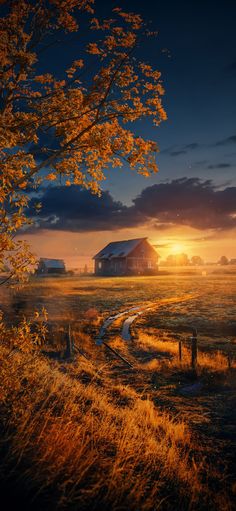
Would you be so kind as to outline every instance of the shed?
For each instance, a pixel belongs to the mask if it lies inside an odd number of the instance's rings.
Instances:
[[[137,238],[139,239],[123,240],[124,241],[111,242],[93,257],[95,264],[95,275],[107,276],[136,275],[155,274],[158,270],[158,255],[153,246],[149,243],[147,238]]]
[[[36,272],[36,274],[40,275],[51,274],[65,274],[66,272],[65,264],[63,260],[62,259],[58,259],[40,258]]]

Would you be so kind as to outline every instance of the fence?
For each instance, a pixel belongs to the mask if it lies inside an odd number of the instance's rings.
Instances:
[[[190,339],[191,347],[190,345],[191,352],[191,366],[193,370],[196,370],[198,362],[198,336],[197,329],[193,327],[192,333],[192,337],[191,335]],[[232,365],[233,361],[232,353],[228,353],[227,355],[228,367],[230,369]],[[180,339],[179,344],[179,348],[178,350],[180,364],[182,361],[182,342]]]
[[[69,324],[64,336],[65,346],[65,350],[63,355],[63,359],[72,360],[76,352],[79,353],[87,358],[84,352],[74,345],[74,338],[71,329],[71,325]],[[190,338],[191,365],[191,367],[194,371],[197,369],[198,361],[198,333],[196,328],[192,328],[192,334]],[[110,350],[114,355],[123,361],[127,365],[132,368],[133,366],[129,361],[107,343],[103,341],[102,345],[106,348]],[[183,357],[183,341],[179,339],[178,344],[178,354],[179,362],[182,363]],[[233,364],[234,363],[232,353],[229,352],[227,355],[228,367],[230,370]]]

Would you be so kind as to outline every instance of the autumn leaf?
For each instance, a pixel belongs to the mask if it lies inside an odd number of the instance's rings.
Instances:
[[[0,123],[0,266],[7,264],[9,271],[8,282],[25,281],[36,263],[28,244],[15,238],[19,231],[27,231],[33,220],[29,215],[32,189],[39,196],[39,186],[53,182],[83,187],[96,194],[100,194],[102,182],[105,178],[105,169],[122,167],[124,160],[130,168],[147,177],[158,170],[156,155],[158,151],[157,143],[136,135],[135,124],[145,118],[157,127],[167,117],[161,101],[164,91],[160,71],[138,57],[139,41],[145,42],[147,31],[140,15],[117,8],[113,9],[111,18],[99,19],[95,14],[93,0],[42,0],[39,4],[28,0],[17,0],[9,3],[8,8],[2,7],[1,33],[0,44],[2,97]],[[53,70],[46,73],[41,72],[42,49],[71,39],[70,33],[75,33],[80,41],[76,57],[71,60],[68,52],[68,62],[64,69],[60,68],[60,79]],[[34,208],[36,220],[40,209],[39,205]],[[52,148],[49,140],[52,136],[54,143]],[[81,26],[86,35],[82,35]]]

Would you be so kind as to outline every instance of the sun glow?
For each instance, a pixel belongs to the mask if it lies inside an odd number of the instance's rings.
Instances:
[[[176,243],[172,245],[171,249],[171,253],[174,254],[178,254],[183,253],[186,249],[185,245],[183,243],[179,242],[180,243]]]

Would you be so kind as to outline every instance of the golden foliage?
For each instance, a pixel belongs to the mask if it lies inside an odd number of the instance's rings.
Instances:
[[[1,76],[0,159],[1,163],[0,192],[2,241],[0,247],[0,259],[8,261],[12,275],[22,279],[24,268],[32,263],[30,252],[22,246],[22,268],[13,264],[15,251],[21,253],[14,240],[15,233],[29,222],[25,210],[29,201],[28,190],[39,186],[43,178],[40,170],[44,169],[44,178],[55,182],[60,175],[62,183],[75,184],[88,188],[94,193],[99,193],[99,184],[104,178],[104,169],[122,165],[124,160],[139,173],[147,176],[158,170],[155,157],[158,148],[156,143],[136,135],[131,129],[131,123],[147,117],[157,126],[167,117],[160,100],[164,92],[159,72],[146,63],[140,62],[134,56],[142,38],[148,37],[144,30],[141,17],[133,13],[126,13],[119,9],[114,9],[112,19],[100,21],[93,14],[92,0],[49,1],[33,2],[26,0],[19,0],[4,6],[0,35]],[[56,43],[58,33],[67,40],[67,32],[80,32],[79,19],[88,25],[92,39],[83,50],[87,58],[81,58],[82,52],[80,47],[77,59],[72,61],[65,70],[63,79],[59,80],[51,73],[37,74],[41,53]],[[55,145],[53,150],[46,141],[42,146],[41,135],[53,134]],[[91,65],[95,72],[90,71]]]
[[[38,351],[40,347],[44,344],[46,338],[47,330],[46,319],[47,321],[47,311],[43,308],[41,312],[35,311],[33,317],[27,320],[25,317],[22,320],[17,326],[8,327],[3,319],[3,315],[0,311],[0,341],[1,345],[7,347],[12,351],[16,349],[22,352],[27,352]]]

